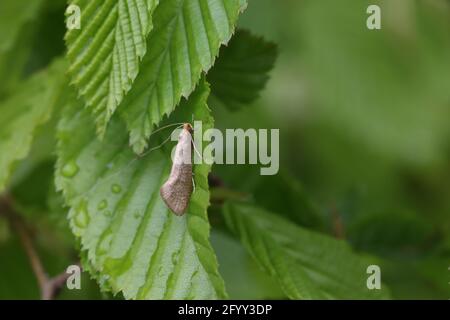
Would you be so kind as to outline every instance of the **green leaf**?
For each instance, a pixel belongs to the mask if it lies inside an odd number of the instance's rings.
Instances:
[[[67,55],[70,61],[69,72],[75,85],[96,116],[99,133],[103,134],[109,119],[126,94],[129,90],[139,71],[139,64],[147,49],[146,38],[152,27],[152,14],[158,3],[158,0],[72,0],[71,4],[79,6],[81,13],[81,28],[69,30],[66,35],[66,41],[68,49]]]
[[[66,81],[64,86],[61,86],[61,90],[65,90],[60,100],[56,103],[57,107],[52,111],[51,118],[45,124],[38,127],[35,131],[32,145],[26,158],[18,163],[9,182],[9,186],[10,190],[14,189],[18,184],[23,184],[28,185],[29,183],[23,180],[28,179],[30,175],[35,175],[33,171],[37,170],[36,168],[44,163],[55,162],[56,158],[56,128],[60,118],[62,106],[67,103],[68,95],[70,89]],[[61,66],[60,72],[64,73],[64,68]]]
[[[170,149],[156,149],[141,157],[137,157],[129,147],[127,130],[119,117],[113,117],[102,142],[95,138],[95,131],[90,122],[89,114],[76,106],[67,110],[59,128],[58,137],[59,141],[56,185],[63,190],[67,204],[71,207],[69,217],[73,233],[81,240],[81,248],[86,252],[92,274],[98,274],[104,288],[110,288],[115,293],[122,292],[126,299],[198,299],[225,298],[224,283],[219,275],[215,255],[209,243],[209,225],[206,211],[209,204],[209,194],[207,176],[210,170],[210,165],[194,165],[195,187],[187,213],[179,218],[170,212],[160,197],[159,189],[168,176],[171,166]],[[213,122],[206,104],[209,88],[203,83],[169,120],[172,124],[191,120],[192,114],[196,120],[202,120],[204,129],[212,127]]]
[[[394,256],[402,253],[407,253],[410,255],[415,252],[425,251],[430,252],[430,241],[433,237],[439,236],[433,227],[431,222],[424,216],[410,212],[400,211],[396,211],[378,214],[366,214],[355,218],[349,225],[346,233],[351,243],[357,248],[380,255],[387,255]]]
[[[260,300],[265,299],[282,299],[286,297],[280,287],[270,276],[263,272],[241,244],[234,238],[230,235],[212,228],[211,239],[213,247],[217,253],[220,268],[219,269],[227,285],[227,290],[231,299],[235,300],[248,299]]]
[[[0,17],[2,18],[0,21],[0,37],[3,41],[0,44],[0,52],[3,52],[14,46],[15,41],[18,39],[22,28],[26,22],[34,19],[42,4],[42,0],[33,1],[31,2],[27,0],[3,0],[0,4]]]
[[[41,10],[43,1],[39,0],[30,1],[28,0],[2,0],[0,3],[0,52],[0,96],[8,92],[16,85],[22,74],[23,68],[25,64],[32,44],[31,37],[36,29],[34,25]]]
[[[248,204],[227,203],[224,209],[224,213],[227,225],[241,240],[246,248],[263,269],[277,280],[286,294],[293,299],[372,299],[388,297],[386,289],[383,284],[382,290],[369,290],[366,286],[367,275],[366,271],[371,262],[353,253],[346,243],[321,234],[312,232],[297,226],[278,216]]]
[[[448,276],[449,272],[448,267],[449,255],[440,257],[438,256],[427,255],[418,259],[409,259],[404,256],[399,259],[384,260],[382,264],[383,278],[389,286],[394,299],[413,300],[421,299],[422,300],[447,300],[450,295],[450,287],[448,283]]]
[[[166,0],[157,7],[154,14],[154,28],[147,39],[148,53],[143,59],[141,69],[132,89],[123,101],[119,109],[126,120],[130,135],[130,142],[136,153],[141,153],[146,147],[154,125],[159,124],[163,117],[171,113],[182,97],[188,97],[194,89],[202,74],[211,68],[218,53],[221,44],[226,43],[232,35],[239,13],[243,8],[241,1],[237,0],[200,0],[196,1],[180,0]]]
[[[33,76],[27,80],[17,88],[16,93],[0,104],[0,114],[2,115],[0,119],[0,192],[5,187],[13,167],[17,160],[23,159],[28,154],[37,128],[49,120],[51,116],[53,108],[57,105],[64,96],[66,83],[64,80],[64,63],[58,59],[50,68]]]
[[[273,176],[258,176],[256,184],[253,188],[253,194],[255,202],[260,206],[270,211],[278,213],[288,219],[302,226],[319,231],[326,231],[325,223],[319,208],[310,198],[299,181],[292,177],[290,172],[282,171],[278,174]]]
[[[277,55],[277,46],[273,43],[267,42],[262,38],[254,36],[250,32],[243,30],[238,30],[236,34],[231,40],[228,46],[221,49],[220,58],[212,69],[208,76],[208,80],[211,84],[212,94],[220,100],[227,107],[231,110],[239,110],[243,105],[250,104],[258,98],[260,93],[264,88],[269,78],[268,74],[272,69],[275,63]]]

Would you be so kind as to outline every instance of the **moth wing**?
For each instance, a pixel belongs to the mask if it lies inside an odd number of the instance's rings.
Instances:
[[[160,189],[160,194],[162,198],[165,203],[176,215],[180,216],[184,214],[189,204],[190,198],[193,191],[192,178],[192,165],[182,164],[184,165],[179,165],[176,169],[177,174],[172,176],[164,183]]]

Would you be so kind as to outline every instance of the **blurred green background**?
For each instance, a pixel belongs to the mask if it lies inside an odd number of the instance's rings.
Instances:
[[[256,166],[214,166],[214,172],[225,180],[226,184],[240,191],[249,193],[271,210],[270,198],[284,198],[285,207],[276,211],[291,212],[299,221],[305,218],[295,202],[296,198],[303,197],[319,208],[325,222],[324,232],[335,234],[337,225],[340,229],[339,235],[349,241],[356,250],[378,256],[382,267],[382,280],[389,285],[393,298],[450,299],[450,110],[450,2],[445,0],[251,0],[239,26],[276,43],[279,48],[279,57],[266,89],[256,103],[237,112],[230,112],[221,106],[212,106],[218,128],[279,128],[281,171],[277,177],[261,177]],[[283,294],[274,282],[262,274],[237,242],[213,224],[212,241],[217,253],[230,298],[284,298]],[[64,0],[48,0],[47,8],[34,26],[36,34],[29,34],[27,60],[23,57],[26,73],[30,73],[45,66],[52,58],[64,52]],[[5,223],[0,218],[0,298],[38,298],[37,287],[23,253]],[[57,218],[41,219],[35,213],[52,206],[52,200],[47,199],[43,207],[35,207],[36,199],[21,199],[32,203],[28,219],[47,232],[39,233],[37,241],[47,269],[55,275],[76,259],[72,241],[65,226],[55,228]],[[382,12],[382,29],[371,31],[366,28],[367,8],[371,4],[380,5]],[[90,282],[83,292],[63,292],[62,298],[104,298],[94,283]],[[53,163],[51,159],[42,164],[48,168],[50,179]],[[25,184],[42,181],[42,177],[30,177]],[[18,276],[13,278],[6,276],[12,272]],[[18,185],[16,195],[22,194]]]
[[[431,298],[448,299],[450,295],[450,155],[450,2],[443,0],[386,0],[382,1],[348,0],[252,0],[241,21],[241,26],[279,44],[279,58],[262,98],[250,108],[231,114],[216,108],[217,125],[223,127],[257,127],[280,128],[281,167],[303,184],[303,189],[320,207],[329,225],[337,215],[342,221],[345,237],[358,249],[384,258],[383,277],[390,287],[394,298]],[[251,191],[261,179],[255,169],[216,167],[229,182],[245,191]],[[382,30],[368,30],[366,26],[367,8],[371,4],[380,5],[382,15]],[[243,182],[242,173],[248,176]]]

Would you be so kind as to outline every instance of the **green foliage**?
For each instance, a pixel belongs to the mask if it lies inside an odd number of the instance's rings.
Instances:
[[[287,296],[293,299],[365,299],[388,298],[385,288],[379,291],[370,291],[366,285],[367,276],[366,269],[371,264],[370,260],[363,259],[352,253],[349,246],[343,242],[320,234],[315,233],[294,225],[276,215],[248,204],[228,203],[224,209],[225,218],[228,226],[241,240],[254,259],[259,263],[262,268],[278,281]]]
[[[218,273],[214,255],[208,240],[209,227],[206,212],[209,201],[207,178],[210,165],[197,165],[194,170],[196,188],[186,215],[179,217],[170,212],[159,195],[159,189],[167,178],[171,165],[169,148],[165,151],[157,149],[138,159],[127,145],[126,128],[119,118],[113,118],[102,142],[97,140],[88,114],[76,105],[66,109],[58,130],[58,158],[56,182],[59,188],[63,190],[67,202],[71,208],[69,215],[72,230],[81,241],[81,249],[87,251],[87,258],[92,267],[114,292],[122,292],[126,299],[174,299],[189,298],[193,299],[225,297],[223,283]],[[179,109],[192,111],[196,120],[201,120],[205,129],[214,125],[205,102],[210,90],[203,82],[187,101],[183,102]],[[180,120],[190,121],[189,113],[182,116],[177,114],[170,118],[171,122],[181,116]],[[79,138],[73,141],[75,133]]]
[[[450,40],[448,36],[450,5],[447,1],[376,1],[383,10],[383,29],[375,32],[365,29],[365,9],[373,2],[347,0],[253,1],[244,15],[238,26],[238,19],[247,7],[247,0],[70,0],[4,0],[0,1],[0,283],[0,298],[39,298],[39,288],[20,238],[27,235],[46,272],[53,277],[80,259],[84,269],[81,291],[63,290],[59,299],[113,298],[138,299],[287,299],[369,299],[400,298],[449,299],[448,262],[450,255],[450,197],[448,102]],[[168,141],[177,125],[201,119],[204,131],[210,128],[280,128],[280,174],[261,177],[258,165],[216,166],[194,164],[194,191],[186,215],[179,217],[170,212],[158,193],[172,166],[171,153],[175,143]],[[81,8],[81,29],[66,30],[64,11],[70,3]],[[381,266],[382,290],[368,290],[366,285],[368,265]],[[22,222],[25,232],[19,237],[10,215]],[[279,44],[282,52],[273,73],[278,50],[274,43]],[[253,29],[272,41],[253,35]]]
[[[211,240],[214,250],[217,252],[219,264],[219,270],[225,281],[228,293],[234,299],[283,299],[287,297],[283,292],[278,284],[268,275],[260,269],[256,262],[252,258],[245,250],[237,239],[222,231],[218,231],[213,229],[211,235]]]
[[[69,30],[66,35],[66,40],[68,49],[67,56],[70,61],[69,73],[72,77],[72,81],[86,100],[86,104],[93,109],[96,116],[99,133],[104,134],[107,123],[127,92],[131,89],[132,84],[138,74],[140,62],[147,50],[146,38],[152,27],[152,14],[159,0],[138,0],[134,1],[116,0],[75,0],[70,3],[79,6],[82,13],[82,28]]]
[[[321,231],[325,231],[325,225],[323,216],[320,210],[307,194],[299,182],[286,172],[281,172],[275,176],[267,176],[259,178],[257,184],[253,186],[254,200],[259,206],[263,207],[272,212],[277,212],[298,225]],[[275,193],[276,197],[273,196]]]
[[[8,179],[11,173],[12,168],[16,161],[26,157],[31,146],[36,128],[43,124],[50,119],[53,108],[57,105],[64,94],[65,84],[63,74],[64,63],[61,61],[56,61],[49,69],[35,75],[20,85],[16,92],[0,104],[0,113],[3,115],[0,119],[0,150],[4,150],[0,153],[0,190],[3,190]]]
[[[154,28],[147,40],[149,53],[145,56],[142,62],[142,71],[138,76],[132,89],[124,100],[120,108],[122,114],[126,120],[130,135],[130,143],[136,153],[141,153],[147,145],[147,141],[153,129],[164,117],[172,112],[182,97],[188,97],[194,89],[202,74],[211,68],[219,51],[220,46],[228,41],[232,35],[239,14],[243,8],[242,1],[236,0],[202,0],[194,2],[183,0],[169,0],[161,3],[155,11],[154,16]]]
[[[244,30],[238,30],[227,46],[221,49],[220,58],[217,63],[208,75],[208,80],[211,84],[213,94],[231,110],[236,110],[255,101],[265,86],[269,78],[268,74],[274,66],[277,55],[277,46],[273,43],[267,42],[262,38],[254,36],[249,32]]]
[[[34,30],[33,25],[36,21],[44,0],[36,0],[31,2],[26,0],[5,0],[0,2],[0,81],[1,85],[0,90],[0,97],[9,92],[17,84],[21,77],[31,46],[31,41]]]
[[[401,213],[375,214],[371,214],[354,219],[348,227],[348,235],[351,242],[358,248],[381,255],[386,254],[388,255],[400,251],[412,253],[419,250],[425,250],[427,243],[436,234],[434,229],[423,217],[410,213]]]

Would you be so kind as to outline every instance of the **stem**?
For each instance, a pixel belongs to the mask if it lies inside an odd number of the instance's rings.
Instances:
[[[11,199],[7,196],[3,196],[0,200],[0,216],[3,215],[9,222],[12,228],[17,234],[27,256],[34,274],[37,280],[40,290],[42,300],[51,300],[55,298],[60,291],[67,279],[71,275],[64,272],[53,278],[49,278],[44,268],[41,260],[34,246],[33,247],[32,234],[26,224],[18,212],[13,208]]]
[[[40,288],[44,287],[48,280],[48,277],[45,271],[41,261],[33,245],[29,231],[25,226],[22,220],[15,215],[11,215],[10,220],[11,225],[16,231],[19,237],[21,243],[28,257],[31,266],[39,284]]]

